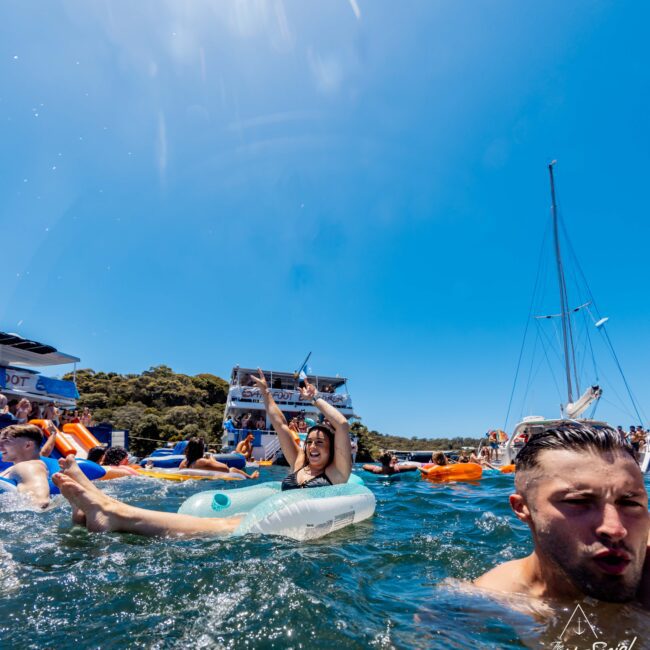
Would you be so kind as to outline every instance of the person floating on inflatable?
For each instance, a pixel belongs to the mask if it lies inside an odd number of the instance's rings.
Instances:
[[[8,480],[16,485],[17,491],[29,497],[36,506],[45,509],[50,503],[50,490],[46,465],[40,459],[40,445],[43,437],[40,429],[36,425],[24,424],[20,425],[11,425],[0,431],[0,451],[3,461],[15,463],[0,474],[0,478]]]
[[[113,531],[134,533],[146,536],[182,536],[227,535],[235,532],[241,523],[242,517],[213,518],[149,510],[128,505],[107,495],[92,484],[80,470],[74,458],[69,457],[61,462],[61,472],[54,475],[53,480],[72,506],[74,523],[86,526],[90,531],[99,532]],[[282,482],[282,490],[340,485],[348,482],[351,472],[351,452],[348,432],[349,426],[345,417],[326,401],[318,398],[315,387],[307,382],[301,390],[302,398],[312,402],[333,425],[334,431],[322,425],[316,425],[308,431],[304,450],[297,449],[290,434],[286,419],[274,401],[263,373],[259,369],[259,377],[254,377],[255,384],[262,394],[268,414],[277,433],[285,456],[293,470]]]
[[[211,458],[205,458],[205,442],[203,438],[199,437],[192,437],[185,448],[184,452],[185,458],[180,465],[180,469],[188,469],[207,470],[235,474],[247,479],[257,479],[260,472],[256,471],[249,476],[245,471],[232,467]]]

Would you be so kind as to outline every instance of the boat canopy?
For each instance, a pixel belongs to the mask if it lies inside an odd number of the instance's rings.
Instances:
[[[270,387],[279,389],[290,390],[296,390],[300,380],[300,375],[296,373],[267,370],[262,370]],[[339,376],[333,377],[328,376],[307,374],[308,381],[316,386],[317,390],[322,391],[328,387],[333,391],[346,384],[347,379]],[[255,386],[250,375],[258,375],[258,369],[242,368],[235,366],[232,371],[230,382],[231,386]]]
[[[52,346],[23,338],[16,334],[0,332],[0,365],[6,366],[15,365],[23,365],[35,367],[63,365],[77,363],[81,359],[61,352]]]
[[[60,352],[52,346],[24,338],[16,334],[0,332],[0,392],[8,397],[23,398],[38,402],[54,401],[62,406],[75,406],[79,395],[75,382],[44,376],[28,367],[44,367],[75,364],[81,360],[77,357]]]

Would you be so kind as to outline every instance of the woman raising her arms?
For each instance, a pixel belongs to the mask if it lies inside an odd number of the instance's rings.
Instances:
[[[128,505],[107,495],[90,482],[80,470],[73,457],[69,457],[60,461],[62,471],[53,475],[53,480],[72,506],[73,523],[84,525],[93,532],[113,531],[133,533],[151,537],[180,536],[222,535],[233,533],[237,529],[243,517],[209,518],[143,509]],[[312,426],[308,432],[303,452],[295,444],[283,415],[273,399],[261,369],[254,380],[261,393],[286,458],[293,470],[283,481],[283,490],[316,487],[347,483],[351,472],[351,448],[348,433],[349,427],[347,419],[325,400],[317,398],[316,388],[307,382],[301,392],[303,399],[310,400],[333,425],[334,431],[323,425]]]
[[[262,370],[258,368],[259,376],[250,375],[263,398],[267,413],[276,432],[284,455],[292,471],[282,482],[282,490],[318,487],[347,483],[351,473],[352,460],[348,421],[336,408],[323,399],[319,398],[315,387],[306,380],[300,390],[302,398],[315,406],[332,425],[333,431],[328,426],[317,424],[308,429],[303,451],[299,449],[295,442],[285,417],[275,402],[270,391]]]

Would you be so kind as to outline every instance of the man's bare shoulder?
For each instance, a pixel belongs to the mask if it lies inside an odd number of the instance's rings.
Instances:
[[[496,567],[484,574],[474,581],[474,586],[488,590],[509,593],[529,594],[531,587],[530,581],[527,577],[529,572],[526,569],[529,558],[524,558],[506,562]]]
[[[47,469],[45,464],[40,460],[36,459],[34,460],[29,460],[16,463],[12,468],[12,473],[16,476],[22,478],[43,475],[41,476],[47,477]]]

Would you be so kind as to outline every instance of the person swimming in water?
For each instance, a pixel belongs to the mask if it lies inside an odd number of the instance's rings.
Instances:
[[[228,518],[209,518],[143,509],[128,505],[105,494],[88,480],[78,466],[72,456],[60,461],[61,471],[53,476],[53,480],[72,506],[72,518],[74,523],[85,526],[92,532],[128,532],[150,537],[224,535],[235,532],[243,517],[235,516]],[[311,401],[332,424],[335,431],[321,425],[315,425],[308,430],[304,450],[300,451],[294,442],[283,414],[273,399],[263,374],[259,369],[259,377],[255,377],[255,383],[263,397],[267,411],[275,429],[286,458],[293,470],[282,482],[282,490],[318,487],[347,483],[351,472],[351,454],[348,421],[338,410],[323,399],[318,398],[315,387],[308,382],[300,389],[303,399]]]
[[[398,465],[398,461],[396,457],[387,452],[385,452],[380,455],[378,459],[380,466],[369,464],[363,465],[363,469],[374,474],[379,475],[389,476],[402,473],[414,471],[418,469],[418,465]]]
[[[478,587],[500,593],[519,594],[542,599],[573,599],[587,596],[608,602],[636,602],[650,610],[650,572],[648,496],[640,469],[635,460],[633,451],[614,430],[577,425],[565,425],[536,435],[521,449],[516,460],[515,493],[510,496],[510,504],[515,516],[529,527],[535,548],[529,556],[501,564],[476,580],[474,584]]]
[[[41,431],[37,426],[28,424],[12,425],[0,431],[0,451],[3,461],[14,464],[1,473],[0,477],[9,479],[16,483],[18,492],[27,496],[37,507],[46,508],[50,503],[50,490],[46,465],[40,459],[40,447],[43,437]]]

